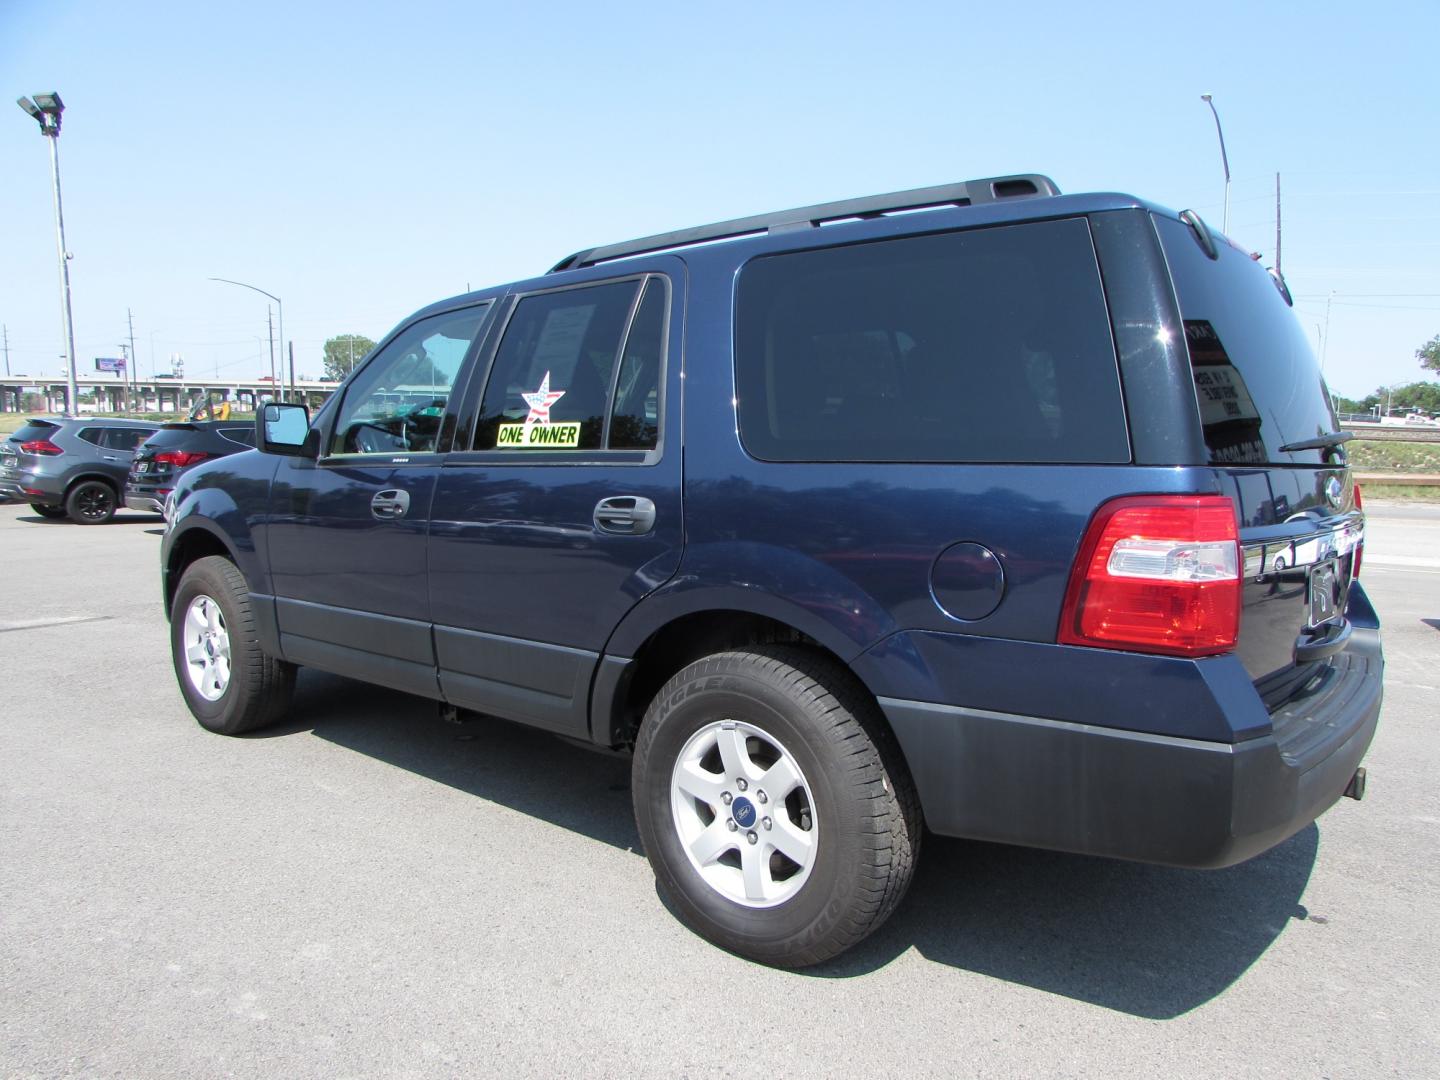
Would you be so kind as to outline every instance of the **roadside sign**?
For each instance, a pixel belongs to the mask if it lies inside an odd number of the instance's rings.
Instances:
[[[124,358],[95,358],[95,370],[99,372],[123,373],[126,368],[126,363]]]

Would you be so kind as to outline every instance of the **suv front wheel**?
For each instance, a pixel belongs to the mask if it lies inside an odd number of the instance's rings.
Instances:
[[[170,633],[173,665],[185,702],[201,726],[217,734],[238,735],[266,725],[280,718],[288,707],[295,678],[295,666],[266,655],[259,646],[248,590],[243,576],[227,558],[212,556],[196,560],[185,571],[176,590],[170,612]]]
[[[897,906],[912,877],[922,829],[914,785],[874,704],[844,668],[820,654],[790,646],[756,646],[751,650],[720,653],[695,662],[673,677],[649,707],[636,744],[632,787],[638,830],[662,890],[693,929],[727,950],[776,967],[802,967],[821,962],[851,947],[877,928]]]

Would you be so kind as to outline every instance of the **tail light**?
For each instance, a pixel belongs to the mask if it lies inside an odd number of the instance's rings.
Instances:
[[[207,459],[212,456],[206,452],[188,451],[162,451],[155,454],[153,461],[158,464],[168,464],[178,467],[185,467]]]
[[[1358,579],[1361,567],[1364,546],[1362,533],[1362,538],[1353,551],[1351,574],[1352,579]],[[1363,503],[1360,483],[1354,483],[1353,488],[1353,501],[1355,510],[1363,512]]]
[[[1130,496],[1103,504],[1089,525],[1073,568],[1062,611],[1058,639],[1060,643],[1192,657],[1219,654],[1233,649],[1238,638],[1242,586],[1237,522],[1232,502],[1223,496]]]
[[[20,450],[25,453],[44,456],[59,456],[64,453],[63,449],[47,439],[40,439],[20,443]]]

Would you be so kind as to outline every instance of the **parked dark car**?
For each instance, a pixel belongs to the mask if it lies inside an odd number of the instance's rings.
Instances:
[[[124,502],[128,508],[163,513],[165,500],[183,471],[200,463],[254,448],[255,428],[253,421],[191,421],[166,424],[153,433],[136,451],[124,487]]]
[[[80,524],[100,524],[110,521],[118,506],[135,448],[159,426],[153,423],[123,419],[83,418],[31,418],[0,446],[0,494],[28,503],[42,517],[59,519],[67,517]]]
[[[686,922],[722,947],[772,965],[813,965],[854,945],[888,917],[909,884],[924,832],[1199,868],[1233,865],[1290,838],[1340,798],[1364,793],[1362,761],[1379,721],[1383,663],[1378,620],[1358,579],[1365,523],[1327,391],[1284,284],[1197,217],[1119,194],[1060,195],[1046,177],[1013,176],[807,207],[581,251],[540,277],[439,302],[404,321],[364,360],[313,419],[301,405],[264,405],[254,452],[200,465],[177,482],[161,554],[174,669],[187,706],[206,729],[236,735],[282,717],[302,664],[632,753],[632,793],[639,834],[665,897]]]

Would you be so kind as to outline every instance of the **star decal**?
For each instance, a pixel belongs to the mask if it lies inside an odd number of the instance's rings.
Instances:
[[[527,424],[546,423],[550,421],[550,407],[563,396],[565,391],[550,391],[550,373],[548,369],[538,389],[535,393],[521,393],[530,410],[525,422]]]

